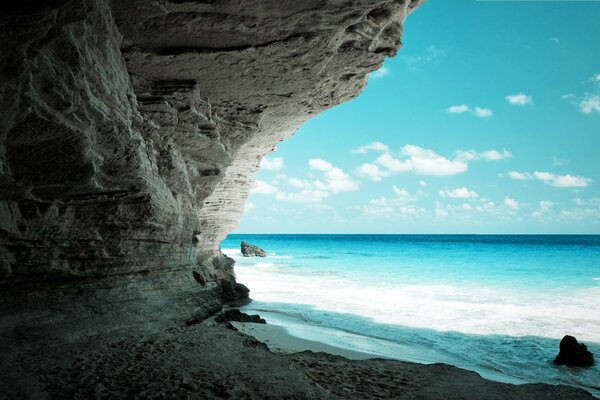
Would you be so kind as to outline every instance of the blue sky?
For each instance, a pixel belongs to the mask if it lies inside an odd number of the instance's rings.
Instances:
[[[367,88],[358,98],[322,113],[302,126],[295,136],[280,144],[276,152],[267,156],[257,176],[257,183],[248,200],[238,233],[600,233],[600,23],[600,2],[490,2],[429,0],[407,18],[401,52],[370,76]]]

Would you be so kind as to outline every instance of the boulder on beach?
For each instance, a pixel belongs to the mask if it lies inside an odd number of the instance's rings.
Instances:
[[[248,243],[242,240],[241,245],[241,252],[244,257],[265,257],[267,256],[266,252],[262,249],[254,245]]]
[[[220,323],[229,322],[244,322],[259,323],[266,324],[266,321],[257,314],[251,315],[242,312],[238,309],[230,309],[222,312],[215,318],[215,321]]]
[[[571,366],[592,366],[594,363],[594,358],[592,353],[588,350],[586,345],[578,342],[576,338],[567,334],[560,342],[560,349],[559,353],[553,362],[556,364]]]

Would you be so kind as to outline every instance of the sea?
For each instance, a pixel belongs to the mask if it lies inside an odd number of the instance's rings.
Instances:
[[[253,301],[243,310],[248,313],[258,313],[271,324],[283,326],[293,336],[385,357],[421,363],[445,363],[472,370],[489,379],[517,384],[535,382],[574,385],[600,396],[600,235],[397,235],[231,234],[221,244],[222,252],[236,260],[235,270],[238,280],[250,288]],[[553,364],[562,337],[567,334],[574,336],[594,353],[597,362],[592,368],[572,368]],[[241,257],[240,246],[242,240],[263,248],[269,255],[264,258]]]

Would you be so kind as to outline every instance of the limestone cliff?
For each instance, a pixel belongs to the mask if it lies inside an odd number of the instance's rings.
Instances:
[[[231,261],[220,254],[219,243],[237,224],[261,158],[314,114],[359,94],[366,82],[366,75],[399,49],[403,20],[421,0],[224,0],[218,1],[32,0],[4,2],[0,7],[0,281],[4,285],[27,284],[101,278],[111,282],[171,282],[182,291],[201,292],[209,289],[226,299],[245,294],[235,282]],[[142,273],[155,278],[140,279]]]

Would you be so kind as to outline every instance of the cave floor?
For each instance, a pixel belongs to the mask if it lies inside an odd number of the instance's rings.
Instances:
[[[354,361],[330,354],[305,352],[286,355],[271,353],[265,344],[219,324],[206,321],[200,324],[174,327],[148,334],[101,334],[67,342],[37,340],[35,345],[25,342],[6,351],[0,362],[0,399],[202,399],[442,399],[594,399],[586,392],[565,386],[533,385],[513,385],[489,381],[472,372],[442,364],[424,365],[381,359]]]

